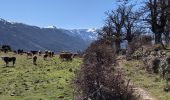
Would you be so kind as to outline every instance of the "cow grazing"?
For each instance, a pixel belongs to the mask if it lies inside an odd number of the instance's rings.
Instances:
[[[7,67],[9,62],[12,62],[13,63],[13,67],[14,66],[16,59],[16,57],[1,57],[4,62],[6,63],[6,67]]]
[[[48,57],[52,57],[52,52],[50,51],[48,51]]]
[[[44,60],[47,60],[48,55],[46,53],[43,57]]]
[[[34,55],[38,54],[38,51],[32,51],[30,52]]]
[[[51,56],[54,57],[54,52],[51,52]]]
[[[78,56],[78,53],[74,53],[73,55],[73,59],[74,58]]]
[[[17,50],[18,54],[22,55],[24,52],[23,50],[19,49]]]
[[[45,50],[45,55],[48,55],[48,50]]]
[[[27,54],[27,60],[30,56],[32,59],[33,54],[30,52],[25,53]]]
[[[46,49],[45,54],[46,56],[52,58],[50,57],[54,57],[54,52],[52,51],[47,51]]]
[[[16,54],[17,54],[17,51],[14,50],[13,53]]]
[[[36,65],[37,65],[36,60],[37,62],[37,56],[34,56],[33,59],[33,64]]]
[[[72,61],[72,58],[73,54],[69,52],[61,52],[59,56],[60,59],[64,61]]]
[[[38,53],[39,57],[40,56],[42,55],[42,51],[39,50]]]
[[[54,52],[50,51],[48,51],[49,58],[50,57],[54,57]]]

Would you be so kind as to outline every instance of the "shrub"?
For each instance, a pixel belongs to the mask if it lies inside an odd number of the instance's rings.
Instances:
[[[154,60],[153,58],[152,64],[152,68],[154,73],[158,74],[160,65],[160,59],[159,58],[155,58]]]
[[[142,37],[141,35],[140,43],[141,41],[142,45],[152,45],[152,40],[153,40],[152,36],[147,35],[143,35]]]
[[[3,50],[6,54],[7,51],[11,51],[11,49],[10,45],[2,45],[1,50],[2,52]]]
[[[82,96],[83,94],[82,100],[89,100],[87,99],[96,100],[136,100],[134,98],[132,89],[125,85],[125,81],[121,72],[116,73],[113,64],[115,64],[116,66],[115,54],[114,50],[109,46],[102,40],[99,40],[91,44],[91,46],[85,51],[85,55],[83,60],[83,64],[80,70],[77,74],[76,81],[75,79],[75,84],[77,85],[79,90],[82,91]]]

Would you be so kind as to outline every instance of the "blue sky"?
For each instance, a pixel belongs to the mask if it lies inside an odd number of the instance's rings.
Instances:
[[[27,24],[32,25],[43,27],[54,25],[58,28],[73,29],[77,29],[94,28],[98,28],[102,26],[106,17],[105,12],[107,11],[115,8],[115,0],[0,0],[0,17],[7,20],[11,21],[22,22]]]

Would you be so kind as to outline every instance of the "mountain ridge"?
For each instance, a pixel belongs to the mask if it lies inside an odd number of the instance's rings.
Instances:
[[[97,35],[93,35],[97,33],[93,32],[87,32],[88,29],[87,29],[83,31],[79,31],[80,34],[79,34],[75,32],[71,32],[71,30],[63,29],[56,28],[55,26],[46,28],[42,28],[35,26],[29,25],[22,23],[7,21],[1,18],[0,21],[0,44],[6,44],[11,45],[11,47],[15,50],[20,48],[26,50],[52,50],[56,52],[60,52],[62,50],[66,50],[75,52],[80,50],[80,51],[84,50],[88,47],[91,42],[95,40]],[[89,38],[92,37],[94,38]],[[86,39],[85,37],[86,35]]]

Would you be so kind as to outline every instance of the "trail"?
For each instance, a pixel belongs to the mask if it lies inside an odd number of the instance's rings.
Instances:
[[[137,95],[140,95],[140,100],[158,100],[156,99],[152,96],[149,94],[150,93],[141,88],[132,84],[134,83],[132,81],[128,84],[132,85],[134,90]],[[115,69],[118,70],[122,71],[123,69],[123,67],[121,66],[123,66],[120,60],[118,60],[118,67]],[[121,60],[122,60],[122,59],[121,58]]]

